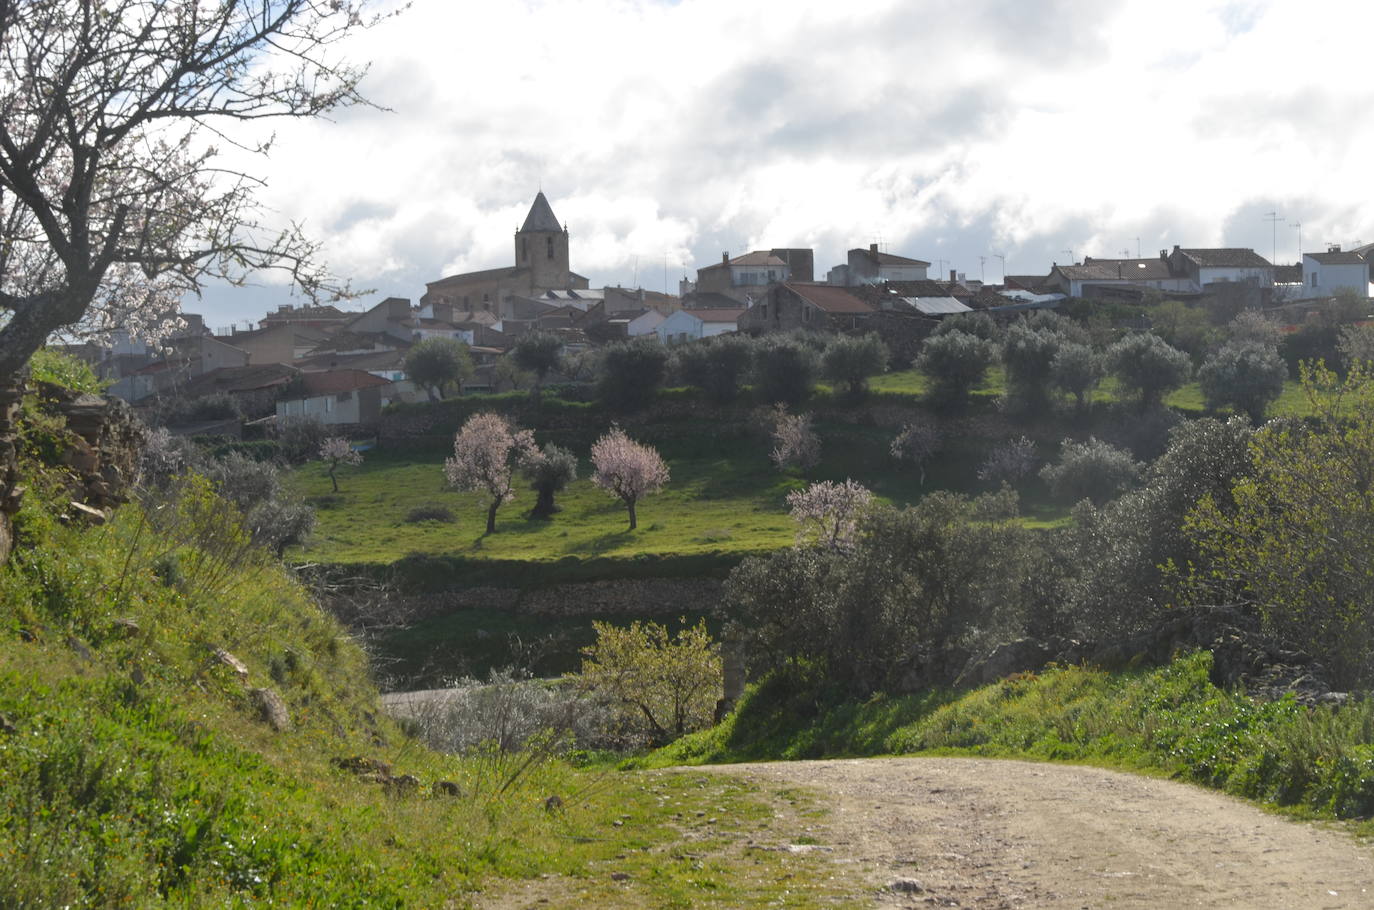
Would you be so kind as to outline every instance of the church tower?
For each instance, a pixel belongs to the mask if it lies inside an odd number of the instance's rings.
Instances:
[[[570,267],[568,230],[560,226],[544,194],[539,191],[522,227],[515,235],[516,268],[531,270],[531,285],[535,290],[562,289],[571,287],[573,283]]]

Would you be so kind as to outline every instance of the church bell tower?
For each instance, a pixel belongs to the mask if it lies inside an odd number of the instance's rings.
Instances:
[[[560,226],[544,194],[539,191],[522,226],[515,236],[515,262],[517,267],[531,270],[531,283],[536,290],[561,289],[571,287],[569,248],[569,236],[566,228]]]

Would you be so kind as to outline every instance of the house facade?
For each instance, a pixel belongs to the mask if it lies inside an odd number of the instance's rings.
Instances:
[[[327,425],[360,424],[374,423],[379,417],[383,403],[383,390],[391,384],[387,381],[362,370],[345,369],[303,373],[294,380],[276,403],[276,415],[279,421],[303,418],[314,418]]]
[[[739,330],[756,334],[804,329],[820,331],[837,331],[858,328],[878,309],[844,288],[828,285],[788,282],[771,287],[763,298],[749,307],[739,320]]]
[[[754,251],[732,259],[727,252],[722,254],[722,262],[697,270],[697,280],[693,288],[696,294],[720,294],[741,302],[759,299],[770,285],[790,280],[792,276],[790,264],[786,260],[770,251]]]
[[[1348,290],[1366,298],[1371,295],[1371,265],[1359,252],[1343,251],[1337,246],[1324,253],[1307,253],[1303,255],[1301,296],[1305,298],[1335,296],[1339,291]]]
[[[737,331],[740,318],[745,311],[741,309],[684,309],[675,311],[662,320],[653,330],[664,344],[677,344]]]
[[[931,263],[880,251],[875,242],[866,249],[856,248],[848,251],[846,264],[832,269],[828,276],[828,284],[850,287],[893,281],[907,281],[924,280],[928,278],[927,271]]]

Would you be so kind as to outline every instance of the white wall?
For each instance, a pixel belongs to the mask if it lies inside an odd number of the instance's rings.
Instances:
[[[700,319],[686,310],[678,310],[663,320],[654,330],[660,341],[666,344],[675,344],[702,338],[705,323]]]
[[[1302,297],[1325,297],[1334,296],[1340,289],[1350,289],[1363,296],[1369,296],[1371,291],[1369,279],[1369,267],[1367,263],[1357,263],[1336,265],[1320,264],[1309,256],[1303,255],[1303,280]]]

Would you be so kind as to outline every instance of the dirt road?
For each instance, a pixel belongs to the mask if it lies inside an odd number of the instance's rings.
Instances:
[[[831,811],[823,826],[831,857],[871,881],[879,906],[950,906],[984,908],[1374,908],[1374,847],[1358,844],[1343,832],[1272,816],[1244,802],[1193,786],[1089,768],[979,759],[895,758],[721,766],[701,770],[748,777],[767,788],[803,786],[819,791]]]

